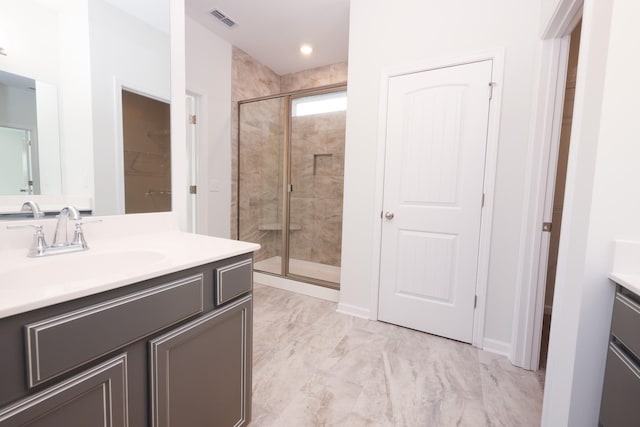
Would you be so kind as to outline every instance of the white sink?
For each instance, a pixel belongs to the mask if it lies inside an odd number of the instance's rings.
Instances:
[[[46,293],[48,288],[53,291],[61,286],[72,290],[75,284],[80,284],[84,281],[106,276],[117,277],[128,275],[158,264],[167,259],[166,253],[152,250],[140,249],[109,252],[94,252],[90,251],[67,254],[63,254],[40,258],[31,258],[24,264],[0,271],[2,285],[21,287],[39,288]]]

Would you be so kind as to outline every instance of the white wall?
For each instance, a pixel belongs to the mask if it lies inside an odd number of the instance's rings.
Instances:
[[[171,65],[170,69],[171,77],[171,114],[172,150],[171,154],[172,168],[172,212],[177,215],[181,231],[188,231],[187,205],[188,201],[188,165],[186,135],[186,102],[185,98],[186,88],[186,73],[185,44],[186,40],[185,31],[185,0],[169,0],[170,12],[170,51]]]
[[[341,309],[364,314],[368,313],[372,288],[372,238],[375,217],[381,207],[374,206],[377,146],[384,141],[378,141],[378,108],[381,72],[387,67],[473,53],[487,49],[504,47],[506,54],[494,214],[485,337],[508,345],[510,340],[520,229],[525,164],[533,95],[532,90],[537,57],[540,9],[538,2],[515,2],[508,0],[473,2],[458,0],[445,2],[435,1],[352,0],[350,18],[349,86],[349,107],[347,120],[341,296]]]
[[[60,46],[59,55],[59,72],[58,89],[60,109],[60,141],[62,188],[63,194],[90,196],[94,194],[93,181],[93,143],[91,109],[91,80],[89,54],[88,0],[68,0],[56,4],[60,9],[58,34]]]
[[[51,195],[62,195],[61,169],[60,166],[61,159],[59,133],[60,135],[60,129],[57,86],[53,84],[40,81],[36,81],[36,101],[37,117],[38,139],[38,157],[45,161],[40,161],[38,166],[40,183],[40,194]]]
[[[616,0],[612,2],[585,0],[583,27],[569,164],[554,306],[543,410],[543,426],[584,426],[597,424],[614,289],[606,277],[611,266],[612,244],[613,239],[640,240],[640,200],[638,186],[640,179],[640,145],[637,141],[640,130],[637,114],[640,109],[640,83],[637,78],[640,68],[640,61],[632,55],[640,42],[640,31],[637,26],[640,16],[640,4],[635,0]]]
[[[0,16],[0,46],[6,49],[7,56],[0,55],[0,69],[15,74],[52,83],[57,83],[59,70],[58,66],[60,45],[58,38],[58,13],[54,8],[50,9],[41,6],[43,2],[36,0],[3,0]]]
[[[188,16],[186,22],[186,90],[197,97],[199,113],[197,125],[198,151],[198,232],[220,237],[229,237],[231,194],[231,153],[230,142],[232,45],[209,31]]]
[[[123,190],[123,170],[115,166],[121,153],[121,111],[120,88],[115,83],[137,92],[167,101],[171,99],[170,70],[171,57],[169,35],[160,31],[140,20],[103,1],[91,0],[89,7],[89,16],[91,63],[91,82],[93,114],[92,119],[93,123],[94,159],[93,165],[95,181],[95,212],[99,215],[124,213],[122,202],[123,193],[118,193],[118,189]],[[157,7],[168,7],[164,3]]]

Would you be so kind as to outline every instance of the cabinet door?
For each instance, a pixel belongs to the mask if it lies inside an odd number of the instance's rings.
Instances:
[[[207,426],[230,427],[247,425],[250,419],[251,401],[251,295],[234,302],[153,340],[150,344],[152,426],[157,427],[203,427]]]
[[[98,366],[73,377],[68,380],[9,406],[0,412],[0,427],[20,426],[41,427],[78,427],[97,426],[124,427],[128,426],[127,407],[127,372],[126,355],[121,355]]]

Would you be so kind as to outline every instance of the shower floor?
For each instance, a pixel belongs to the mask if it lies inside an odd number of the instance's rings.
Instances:
[[[340,283],[340,267],[291,258],[289,259],[289,270],[291,274],[307,277],[335,283]],[[256,270],[276,274],[281,274],[281,263],[282,261],[280,256],[276,256],[255,263],[254,268]]]

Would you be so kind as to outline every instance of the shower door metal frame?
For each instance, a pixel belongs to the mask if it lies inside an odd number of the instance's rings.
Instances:
[[[262,273],[291,279],[333,289],[339,289],[341,284],[310,277],[289,273],[289,257],[290,251],[289,238],[291,189],[291,138],[292,126],[291,113],[292,103],[294,99],[337,92],[347,91],[347,83],[341,83],[308,89],[238,101],[238,129],[237,150],[238,156],[236,200],[236,215],[238,240],[240,236],[240,139],[241,111],[240,106],[244,104],[272,99],[281,98],[285,99],[284,138],[283,160],[282,205],[283,212],[281,220],[282,233],[281,248],[282,259],[280,275],[264,271],[259,271]]]

